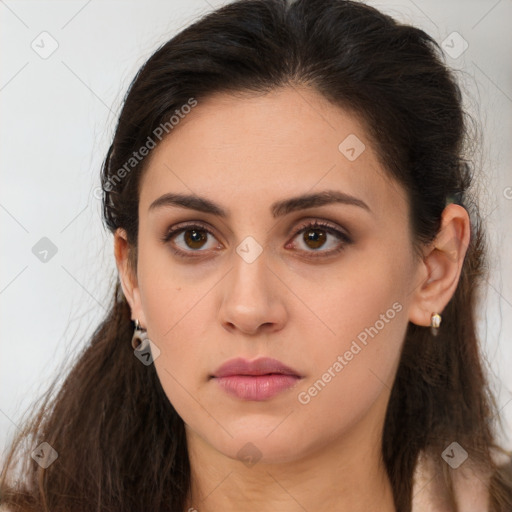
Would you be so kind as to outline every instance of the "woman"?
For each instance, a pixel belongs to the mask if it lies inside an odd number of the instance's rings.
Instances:
[[[53,400],[48,400],[13,445],[3,472],[1,500],[6,510],[101,511],[331,510],[336,511],[512,511],[511,455],[499,447],[490,421],[497,417],[497,407],[487,385],[475,330],[476,293],[485,269],[484,234],[471,190],[472,172],[466,156],[467,126],[459,89],[435,42],[420,29],[398,23],[368,5],[347,1],[244,1],[217,9],[178,34],[149,58],[130,86],[102,172],[104,219],[114,236],[114,252],[119,274],[111,308]]]

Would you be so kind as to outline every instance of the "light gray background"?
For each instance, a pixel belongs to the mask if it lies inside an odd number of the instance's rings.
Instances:
[[[0,453],[19,425],[22,412],[42,393],[68,358],[81,348],[99,322],[109,301],[116,275],[111,236],[102,228],[100,202],[94,192],[99,185],[100,165],[108,147],[122,98],[135,72],[159,45],[202,14],[228,2],[199,0],[161,1],[0,1],[0,94],[1,112],[0,123],[1,157],[0,218],[2,249],[0,272]],[[488,222],[492,272],[481,303],[479,328],[491,370],[490,378],[496,392],[508,433],[512,424],[512,273],[511,259],[512,179],[512,63],[512,0],[411,1],[413,0],[368,2],[400,20],[419,26],[440,42],[446,41],[457,49],[456,30],[468,44],[467,50],[456,58],[447,54],[446,62],[463,73],[460,77],[469,111],[481,122],[483,144],[478,163],[482,170],[481,188],[482,211]],[[50,238],[58,252],[44,264],[31,250],[42,237]],[[46,30],[58,44],[57,50],[45,60],[31,47],[32,43],[42,51],[51,47],[49,37],[39,35]],[[511,434],[501,441],[510,449]]]

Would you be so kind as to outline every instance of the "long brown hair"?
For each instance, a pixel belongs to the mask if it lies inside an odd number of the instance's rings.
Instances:
[[[497,406],[488,386],[477,337],[474,309],[486,269],[484,228],[472,190],[474,169],[466,154],[470,144],[470,116],[462,109],[462,95],[452,70],[445,65],[440,46],[422,30],[399,22],[360,2],[338,0],[244,0],[233,2],[199,19],[159,48],[140,69],[129,88],[102,170],[104,222],[111,232],[124,227],[133,251],[132,265],[136,266],[139,184],[147,159],[131,160],[140,147],[158,143],[162,125],[172,137],[170,118],[193,98],[198,103],[216,92],[267,92],[282,86],[307,85],[362,120],[385,169],[409,194],[415,247],[433,240],[439,230],[441,214],[447,202],[454,201],[469,209],[472,232],[458,287],[443,313],[443,323],[438,336],[433,338],[427,329],[409,324],[385,420],[382,449],[398,512],[411,511],[413,475],[420,454],[429,455],[455,510],[453,471],[439,456],[449,444],[456,440],[476,463],[491,475],[489,508],[493,512],[512,511],[512,466],[499,466],[492,457],[493,450],[500,450],[496,440]],[[5,462],[0,483],[1,503],[22,511],[183,511],[190,484],[190,470],[183,422],[163,391],[153,365],[143,365],[134,356],[130,342],[133,330],[129,307],[117,281],[109,310],[55,393],[55,380],[41,405],[14,440]],[[46,469],[40,466],[29,454],[44,441],[59,455]]]

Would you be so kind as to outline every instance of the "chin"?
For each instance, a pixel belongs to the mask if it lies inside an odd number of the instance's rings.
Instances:
[[[211,436],[207,436],[207,441],[217,450],[227,456],[235,460],[240,460],[250,467],[256,463],[275,464],[291,462],[301,457],[304,453],[306,448],[299,445],[299,439],[291,434],[289,430],[283,430],[279,434],[277,431],[280,427],[273,431],[276,426],[275,421],[273,427],[269,430],[265,424],[265,428],[241,429],[238,433],[228,428],[228,430],[233,436],[233,438],[221,434],[222,439],[211,439]]]

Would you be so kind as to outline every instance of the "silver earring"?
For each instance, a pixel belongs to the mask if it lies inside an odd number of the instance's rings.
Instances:
[[[442,318],[440,314],[436,313],[432,313],[431,318],[431,331],[432,335],[437,336],[437,335],[439,331],[439,327],[441,323]]]
[[[132,338],[131,343],[132,347],[134,350],[138,348],[143,342],[147,337],[146,330],[140,326],[138,319],[135,319],[135,327]]]

